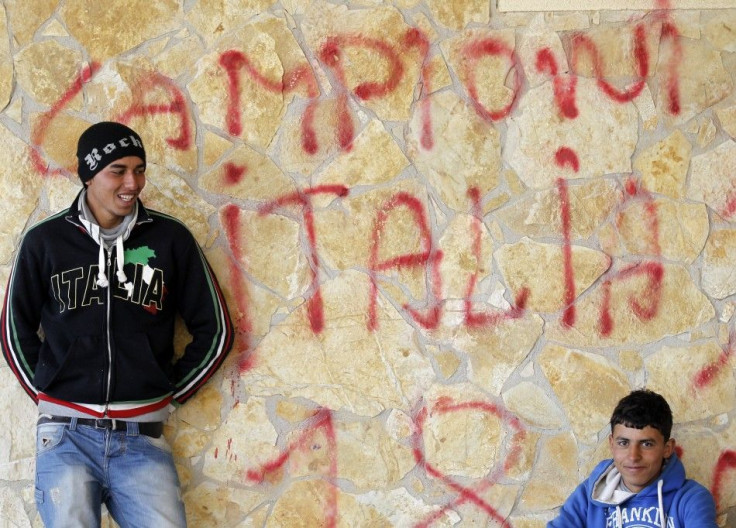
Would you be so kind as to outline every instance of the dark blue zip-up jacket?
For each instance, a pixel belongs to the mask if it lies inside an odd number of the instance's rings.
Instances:
[[[44,220],[29,229],[21,242],[6,290],[2,313],[2,348],[4,356],[24,389],[36,402],[43,400],[87,414],[115,418],[133,417],[160,410],[172,402],[183,403],[203,385],[223,361],[232,344],[233,332],[225,301],[216,279],[194,237],[179,220],[161,213],[145,209],[139,200],[137,220],[125,242],[124,271],[133,287],[130,296],[116,277],[115,251],[110,252],[107,261],[108,288],[97,285],[100,244],[88,233],[80,219],[78,208],[80,194],[70,208]],[[174,334],[177,313],[181,316],[193,338],[175,363]]]

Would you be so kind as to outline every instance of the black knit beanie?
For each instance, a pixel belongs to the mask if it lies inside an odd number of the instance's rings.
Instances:
[[[145,165],[146,157],[144,147],[140,136],[130,128],[122,124],[114,122],[100,122],[91,126],[79,137],[77,150],[78,168],[79,176],[83,183],[87,182],[108,165],[114,161],[127,156],[139,156]]]

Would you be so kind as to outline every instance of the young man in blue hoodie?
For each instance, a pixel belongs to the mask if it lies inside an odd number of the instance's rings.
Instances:
[[[670,437],[673,421],[671,410],[665,399],[660,395],[648,390],[637,390],[620,400],[611,417],[609,443],[613,458],[599,463],[588,479],[579,485],[563,506],[556,519],[548,523],[547,528],[717,528],[715,504],[711,493],[702,485],[686,478],[684,468],[675,451],[675,440]]]

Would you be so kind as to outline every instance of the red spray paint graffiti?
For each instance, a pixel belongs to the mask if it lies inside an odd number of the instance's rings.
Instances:
[[[505,118],[510,115],[517,102],[523,82],[523,70],[515,51],[499,39],[486,38],[472,41],[465,45],[462,52],[465,59],[463,63],[467,83],[466,88],[475,108],[477,113],[483,118],[490,121],[497,121]],[[511,99],[507,104],[499,109],[489,110],[480,100],[476,78],[476,69],[481,59],[488,56],[498,56],[506,58],[510,63],[514,78]]]
[[[563,234],[563,260],[565,285],[564,300],[565,309],[563,317],[563,325],[568,328],[574,326],[576,317],[574,301],[576,296],[571,242],[571,214],[567,183],[564,178],[558,178],[557,186],[560,199],[562,230]],[[557,165],[562,168],[567,166],[577,173],[579,169],[579,160],[576,153],[568,147],[560,147],[556,153],[555,160]]]
[[[438,325],[441,312],[441,278],[438,267],[443,254],[434,245],[422,206],[415,198],[404,195],[379,212],[375,227],[371,258],[372,288],[369,312],[369,327],[377,327],[375,272],[408,266],[426,266],[429,275],[428,312],[424,314],[409,306],[405,307],[414,319],[425,328],[434,328]],[[508,115],[516,102],[521,81],[518,59],[510,47],[495,39],[472,40],[464,46],[470,93],[480,114],[489,119],[498,119]],[[172,147],[179,149],[191,148],[193,142],[185,96],[171,80],[158,73],[144,79],[134,91],[135,100],[129,109],[119,115],[120,120],[172,112],[180,116],[180,135],[167,140]],[[240,70],[244,70],[263,89],[284,93],[306,85],[312,111],[318,91],[314,77],[306,66],[297,67],[278,81],[270,81],[259,73],[244,54],[232,49],[222,55],[220,63],[227,70],[230,90],[228,105],[228,128],[231,133],[242,133],[240,118]],[[380,82],[366,81],[357,85],[352,91],[361,99],[384,97],[397,87],[405,71],[399,52],[384,41],[353,36],[336,36],[326,41],[319,54],[332,68],[336,76],[344,82],[345,74],[341,60],[343,49],[352,46],[362,47],[382,57],[387,65],[388,78]],[[514,95],[508,105],[493,112],[480,103],[474,84],[475,70],[482,59],[489,56],[503,57],[510,61],[515,83]],[[409,253],[381,263],[378,258],[378,237],[390,211],[399,206],[412,210],[419,230],[422,248],[416,253]],[[610,334],[612,326],[609,309],[611,281],[647,274],[650,278],[651,295],[647,304],[635,299],[629,300],[633,310],[644,319],[653,317],[657,309],[662,280],[663,268],[657,263],[629,266],[604,283],[604,295],[601,317],[601,330],[604,335]],[[309,260],[313,270],[312,295],[309,307],[310,324],[316,332],[324,326],[318,280],[318,263],[312,211],[307,199],[293,197],[264,206],[262,213],[274,206],[292,201],[303,206],[305,228],[310,245]],[[63,98],[44,117],[34,129],[32,155],[37,169],[45,174],[47,169],[41,157],[40,150],[48,124],[81,89],[83,82],[88,82],[99,66],[94,64],[83,72]],[[565,182],[558,182],[558,191],[561,197],[565,259],[565,293],[566,309],[562,321],[569,326],[575,323],[574,288],[569,240],[569,207]],[[549,50],[541,50],[537,56],[537,69],[550,72],[557,82],[556,99],[567,119],[576,117],[573,81],[563,84],[554,58]],[[411,29],[404,35],[401,51],[418,49],[422,60],[422,81],[424,90],[428,90],[429,76],[427,62],[429,42],[419,30]],[[473,314],[469,299],[477,284],[477,273],[469,279],[466,298],[466,322],[469,326],[495,323],[499,316]],[[649,71],[648,57],[641,23],[635,27],[634,35],[638,72],[642,77]],[[424,91],[422,145],[428,149],[432,144],[428,99]],[[563,147],[557,153],[557,164],[577,170],[577,162],[572,151]],[[229,162],[225,167],[227,181],[234,183],[241,180],[247,169]],[[314,151],[316,146],[310,120],[305,118],[303,135],[305,151]],[[581,36],[575,49],[585,49],[593,58],[599,73],[602,67],[594,45]],[[517,294],[516,305],[506,316],[516,317],[524,307],[529,291],[522,291]],[[612,88],[606,90],[614,97],[625,99],[635,96],[636,85],[619,93]],[[144,102],[145,97],[163,91],[168,98],[167,102]],[[679,40],[674,27],[663,24],[663,34],[675,43]],[[652,203],[647,206],[651,211],[652,230],[656,233],[656,212]],[[479,232],[477,223],[474,228],[474,251]],[[670,61],[671,71],[675,71],[680,59]],[[343,136],[346,142],[353,141],[349,134]],[[677,86],[675,82],[670,91],[674,95]],[[348,191],[342,188],[337,194]]]
[[[736,330],[732,329],[729,334],[728,343],[723,347],[718,359],[703,368],[695,375],[694,382],[695,388],[701,389],[709,385],[722,370],[728,367],[730,358],[734,356],[734,351],[736,348]]]
[[[348,107],[345,67],[342,60],[342,49],[349,47],[359,47],[378,55],[387,63],[387,74],[384,80],[361,82],[351,90],[361,101],[384,97],[395,91],[405,74],[406,69],[400,53],[418,49],[421,65],[419,104],[422,122],[420,143],[424,149],[431,149],[434,144],[431,127],[429,41],[419,29],[411,28],[406,31],[397,48],[387,41],[354,35],[334,35],[327,38],[316,55],[334,72],[340,87],[338,98],[338,142],[343,149],[349,149],[354,137],[354,128]],[[471,40],[462,47],[462,67],[469,96],[477,113],[485,119],[495,121],[508,117],[518,101],[523,83],[522,67],[514,49],[495,37]],[[247,55],[237,50],[228,50],[220,56],[219,63],[227,72],[228,94],[225,117],[227,132],[238,137],[244,131],[241,115],[241,71],[245,72],[259,88],[274,93],[290,93],[303,86],[309,101],[301,121],[303,150],[314,155],[319,148],[314,127],[315,112],[318,103],[319,89],[315,77],[307,63],[285,72],[281,80],[270,80],[258,71]],[[135,117],[165,113],[180,114],[180,137],[166,139],[172,147],[184,150],[192,147],[192,134],[185,97],[172,80],[155,72],[135,87],[134,100],[129,109],[118,116],[123,122]],[[614,100],[629,101],[640,93],[650,69],[644,23],[635,26],[632,38],[639,80],[625,90],[618,90],[602,78],[603,65],[597,48],[589,37],[579,34],[572,38],[571,60],[574,68],[582,52],[592,58],[595,74],[603,91]],[[508,60],[513,71],[512,94],[507,104],[491,110],[481,101],[476,79],[478,66],[485,57],[499,57]],[[679,32],[669,17],[667,4],[659,2],[660,10],[653,15],[653,20],[661,23],[661,42],[669,42],[664,81],[670,114],[679,114],[681,106],[679,87],[679,67],[683,59]],[[84,83],[89,82],[101,65],[94,62],[84,68],[69,89],[33,128],[31,136],[31,157],[37,171],[46,176],[48,168],[40,152],[49,124],[81,90]],[[536,70],[548,72],[553,78],[556,101],[563,115],[571,119],[578,115],[575,99],[576,77],[562,77],[550,49],[538,50],[536,58]],[[168,91],[169,103],[144,103],[145,95],[156,90]],[[53,173],[64,174],[63,169]]]
[[[153,73],[142,78],[139,84],[135,85],[133,91],[134,100],[128,108],[114,119],[126,123],[132,118],[171,113],[180,115],[179,137],[175,138],[167,138],[167,144],[178,150],[186,150],[192,147],[193,141],[190,126],[190,116],[184,95],[172,80],[158,73]],[[40,151],[49,125],[82,89],[84,84],[89,82],[101,66],[94,61],[90,66],[83,68],[79,76],[72,85],[57,103],[53,105],[51,110],[45,113],[33,128],[31,136],[31,158],[35,168],[41,175],[48,175],[48,164],[44,162]],[[164,90],[170,98],[169,103],[144,103],[147,94],[153,93],[159,90]],[[63,170],[58,168],[50,174],[55,175],[71,173],[72,169]]]
[[[404,39],[404,45],[405,49],[410,49],[415,47],[419,48],[422,59],[421,78],[421,92],[419,96],[419,102],[421,114],[422,130],[420,143],[425,150],[432,150],[434,143],[432,128],[431,109],[429,95],[432,89],[431,85],[430,66],[428,59],[430,43],[427,37],[419,29],[413,28],[406,32]]]
[[[628,300],[630,308],[639,319],[643,321],[651,320],[657,315],[663,291],[664,267],[659,261],[646,261],[633,264],[625,267],[605,280],[602,287],[603,293],[599,323],[599,330],[602,336],[609,336],[613,329],[613,321],[610,311],[611,285],[613,281],[622,281],[637,277],[648,276],[648,283],[643,292],[645,297],[643,301],[632,297]],[[657,257],[661,256],[661,249],[659,245],[659,224],[656,205],[651,194],[641,189],[634,180],[629,180],[626,185],[626,190],[629,196],[638,197],[645,200],[645,211],[647,215],[650,232],[652,233],[651,250]]]
[[[475,258],[476,268],[469,279],[464,300],[465,324],[472,328],[493,326],[507,319],[515,319],[523,316],[529,293],[528,288],[523,288],[518,294],[512,307],[507,312],[487,313],[477,313],[472,310],[472,296],[478,281],[481,263],[481,238],[482,216],[479,189],[473,186],[468,192],[472,205],[473,219],[471,228],[473,236],[473,254]]]
[[[669,60],[666,67],[667,78],[664,84],[666,88],[666,94],[668,98],[668,111],[673,115],[679,115],[681,108],[679,85],[679,67],[683,59],[683,52],[679,31],[669,15],[671,8],[669,0],[657,0],[657,8],[659,11],[655,12],[655,19],[661,20],[662,24],[661,35],[661,40],[666,40],[670,42],[670,49],[660,46],[661,49],[666,49],[669,53]]]
[[[430,78],[430,68],[428,60],[430,43],[424,33],[415,28],[410,28],[402,37],[400,50],[395,49],[388,41],[357,35],[340,35],[328,37],[320,49],[318,55],[321,61],[332,70],[339,85],[338,106],[338,138],[340,146],[344,149],[349,149],[354,136],[354,129],[348,106],[347,93],[351,90],[361,101],[384,97],[396,90],[405,75],[406,69],[398,51],[407,52],[417,47],[421,58],[421,74],[420,79],[422,87],[419,99],[422,127],[420,143],[424,149],[431,149],[434,143],[432,132],[429,95],[431,91]],[[359,48],[378,55],[386,64],[386,73],[383,81],[364,81],[349,89],[347,85],[347,78],[344,66],[345,61],[342,52],[345,48]]]
[[[260,207],[260,214],[271,214],[276,208],[294,204],[301,207],[309,245],[309,261],[312,275],[311,296],[308,301],[308,318],[313,332],[320,333],[324,326],[323,304],[319,282],[319,261],[317,251],[317,242],[314,221],[314,214],[311,202],[310,196],[320,194],[333,194],[340,197],[348,196],[349,189],[342,185],[324,185],[300,191],[279,198]]]
[[[240,225],[240,209],[231,203],[222,209],[220,222],[225,232],[232,254],[232,258],[230,262],[230,285],[237,307],[237,314],[231,314],[234,320],[236,332],[236,341],[240,346],[238,361],[238,370],[241,374],[252,368],[252,360],[250,352],[250,336],[252,329],[252,325],[247,304],[247,289],[243,273],[239,264],[242,260]]]
[[[329,463],[326,479],[329,485],[329,495],[326,501],[327,507],[325,513],[324,526],[331,527],[337,526],[338,510],[338,489],[336,485],[338,473],[337,441],[332,412],[327,409],[320,409],[312,417],[305,421],[303,430],[292,443],[280,455],[256,468],[247,470],[246,477],[249,481],[260,483],[279,470],[287,463],[295,451],[309,449],[322,448],[321,444],[315,443],[315,438],[318,432],[322,431],[326,439],[326,446]]]
[[[172,147],[178,150],[187,150],[192,146],[193,140],[190,125],[190,116],[184,95],[171,79],[158,73],[154,73],[144,79],[134,87],[134,101],[128,109],[117,117],[118,121],[125,123],[135,117],[144,117],[149,115],[166,114],[178,114],[180,123],[180,133],[178,138],[167,138],[167,143]],[[165,90],[172,100],[168,104],[143,102],[147,93],[152,93],[159,89]]]
[[[304,83],[306,87],[308,96],[311,100],[306,109],[302,122],[302,146],[306,152],[313,154],[317,152],[318,147],[313,123],[316,100],[319,93],[316,81],[309,67],[305,65],[297,67],[293,70],[285,73],[283,79],[276,81],[272,81],[263,76],[251,63],[248,57],[240,51],[230,50],[223,53],[220,57],[219,63],[226,70],[228,77],[229,98],[227,107],[226,122],[228,132],[235,136],[239,136],[243,129],[240,110],[241,106],[240,96],[241,88],[239,70],[244,69],[257,84],[262,88],[273,93],[289,93]]]
[[[427,528],[439,519],[447,510],[464,503],[470,503],[487,514],[489,518],[498,523],[505,528],[510,528],[511,524],[490,504],[479,495],[491,487],[518,462],[526,432],[518,419],[506,410],[493,403],[481,401],[455,402],[447,398],[437,401],[430,411],[423,404],[415,413],[415,431],[413,437],[413,451],[416,462],[430,477],[438,480],[452,490],[458,493],[458,497],[453,501],[415,525],[418,528]],[[433,415],[465,411],[473,411],[497,416],[512,433],[508,451],[503,465],[495,468],[478,484],[472,488],[461,484],[441,471],[426,458],[423,447],[424,426],[428,418]]]
[[[721,511],[724,488],[724,481],[726,473],[730,471],[736,474],[736,451],[732,450],[724,450],[721,454],[716,465],[716,468],[713,479],[713,485],[711,491],[716,502],[716,507],[717,511]]]
[[[366,37],[350,35],[329,36],[321,47],[318,56],[334,73],[340,87],[338,99],[338,136],[340,146],[344,149],[349,149],[354,136],[354,129],[348,106],[347,91],[347,81],[343,63],[342,49],[348,47],[357,47],[370,50],[382,57],[387,64],[386,80],[382,82],[366,81],[358,84],[352,90],[359,99],[367,100],[385,96],[395,90],[404,75],[404,66],[397,51],[385,41]]]
[[[564,76],[558,73],[558,67],[556,59],[549,48],[545,48],[537,52],[536,65],[536,71],[549,73],[553,78],[553,87],[555,100],[563,116],[569,119],[575,119],[580,114],[576,104],[576,93],[577,77],[573,75]]]
[[[432,237],[424,207],[418,199],[407,193],[402,192],[395,195],[385,203],[379,211],[373,227],[372,242],[369,266],[371,281],[368,328],[375,331],[378,327],[377,308],[377,298],[378,292],[376,272],[418,266],[427,266],[431,285],[428,295],[429,308],[427,314],[422,314],[417,310],[407,305],[403,306],[419,324],[425,328],[430,329],[436,328],[439,324],[441,312],[440,298],[442,293],[442,282],[439,268],[442,257],[442,251],[436,248]],[[410,211],[419,230],[421,249],[420,253],[408,253],[396,256],[383,261],[379,261],[380,240],[390,213],[400,207],[405,207]]]
[[[643,23],[635,26],[633,38],[634,42],[634,55],[637,67],[636,74],[640,79],[622,91],[617,89],[603,78],[603,67],[599,52],[594,42],[586,35],[579,33],[573,36],[571,42],[571,63],[573,71],[577,73],[580,54],[584,52],[591,57],[594,75],[601,90],[613,100],[621,103],[631,101],[640,95],[646,84],[645,79],[649,72],[649,55],[646,45],[646,33]]]
[[[37,124],[33,127],[31,135],[31,147],[30,154],[32,162],[36,170],[42,175],[57,175],[64,174],[68,171],[60,170],[56,170],[49,174],[48,171],[48,164],[44,161],[40,150],[45,138],[46,133],[49,125],[57,116],[71,101],[76,95],[80,93],[85,83],[89,82],[100,67],[99,63],[93,62],[88,66],[84,66],[79,75],[73,82],[70,88],[66,91],[58,102],[54,104],[50,110],[42,115]],[[72,172],[71,169],[67,172]]]

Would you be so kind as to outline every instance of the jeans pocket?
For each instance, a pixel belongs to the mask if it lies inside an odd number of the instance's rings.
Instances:
[[[144,435],[140,435],[140,438],[145,440],[148,444],[156,448],[169,454],[172,454],[172,449],[169,443],[166,439],[163,434],[157,438],[152,437]]]
[[[37,455],[45,453],[58,446],[62,441],[64,437],[67,425],[63,424],[46,423],[37,426],[36,437],[36,441]]]

